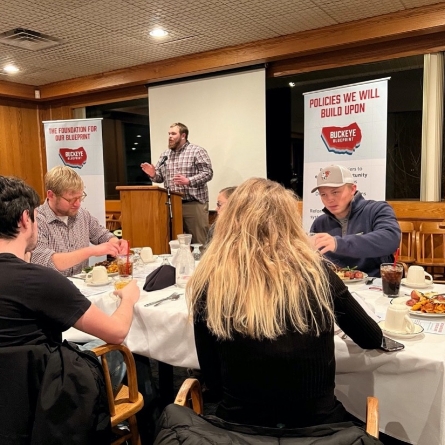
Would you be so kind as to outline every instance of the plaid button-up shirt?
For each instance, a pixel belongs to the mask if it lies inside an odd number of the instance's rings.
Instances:
[[[52,257],[54,253],[61,253],[74,251],[84,247],[88,247],[90,243],[96,245],[106,242],[114,236],[105,227],[101,226],[98,220],[90,214],[87,210],[80,208],[76,216],[72,217],[68,217],[68,223],[66,224],[58,217],[55,214],[48,205],[48,200],[42,205],[37,208],[38,235],[38,239],[36,247],[33,251],[31,257],[31,262],[52,268],[57,270],[53,262]],[[84,267],[88,266],[88,259],[74,266],[61,272],[64,276],[71,276],[81,272]]]
[[[209,200],[207,183],[213,178],[213,172],[210,157],[205,149],[196,145],[191,144],[187,141],[182,147],[177,150],[168,149],[162,153],[155,168],[157,174],[152,179],[153,182],[164,182],[165,186],[171,188],[169,190],[183,194],[183,200],[196,200],[202,203],[207,203]],[[190,186],[176,185],[173,182],[173,177],[177,174],[183,175],[190,180]],[[164,156],[168,157],[167,161],[159,168]]]

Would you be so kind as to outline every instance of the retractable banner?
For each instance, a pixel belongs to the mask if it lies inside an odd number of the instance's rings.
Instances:
[[[316,184],[316,177],[321,169],[330,165],[342,165],[350,169],[359,190],[366,199],[385,200],[386,179],[387,107],[388,78],[306,93],[304,95],[305,116],[304,131],[304,154],[303,225],[307,231],[315,218],[322,214],[323,205],[317,192],[311,193]]]
[[[71,120],[44,121],[44,129],[48,170],[58,165],[66,165],[76,170],[82,178],[87,196],[81,207],[85,208],[105,226],[105,197],[102,128],[102,119],[69,119]]]

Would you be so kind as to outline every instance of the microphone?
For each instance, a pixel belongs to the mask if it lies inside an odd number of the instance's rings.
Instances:
[[[161,161],[158,167],[159,168],[163,166],[164,165],[168,158],[168,156],[163,156]]]

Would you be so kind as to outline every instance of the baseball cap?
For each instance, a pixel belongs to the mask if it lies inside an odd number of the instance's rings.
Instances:
[[[318,188],[323,186],[330,187],[338,187],[342,186],[346,184],[354,184],[354,180],[350,171],[348,168],[338,165],[332,165],[322,169],[317,176],[317,186],[311,190],[311,193],[314,193]]]

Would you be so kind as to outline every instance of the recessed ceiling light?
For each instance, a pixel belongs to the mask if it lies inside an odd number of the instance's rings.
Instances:
[[[157,28],[153,30],[149,33],[152,37],[164,37],[168,35],[168,32],[160,28]]]
[[[2,69],[6,72],[10,74],[13,74],[18,72],[19,70],[17,67],[11,64],[8,64]]]
[[[137,148],[136,147],[132,147],[132,149],[134,152]]]
[[[296,85],[295,82],[289,82],[289,86],[292,87],[294,87]]]
[[[140,135],[135,136],[139,138],[143,136]]]
[[[138,142],[134,142],[134,145],[138,145],[139,143]]]

